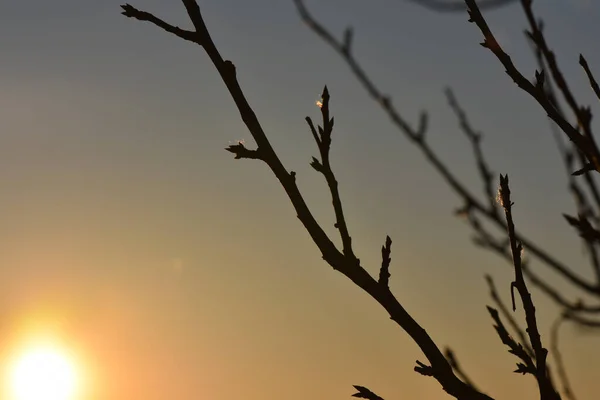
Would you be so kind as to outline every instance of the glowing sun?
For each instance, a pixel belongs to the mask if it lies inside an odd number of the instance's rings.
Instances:
[[[47,345],[26,348],[16,359],[10,370],[10,376],[9,380],[12,394],[14,400],[73,400],[78,387],[78,376],[76,367],[68,352],[58,347]]]

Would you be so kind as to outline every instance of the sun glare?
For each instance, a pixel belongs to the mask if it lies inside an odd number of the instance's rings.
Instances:
[[[9,383],[11,387],[12,400],[74,400],[78,386],[78,375],[73,361],[69,356],[68,352],[57,346],[47,345],[40,345],[27,348],[16,358],[10,370]]]

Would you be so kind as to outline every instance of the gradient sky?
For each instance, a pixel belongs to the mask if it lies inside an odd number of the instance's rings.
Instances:
[[[121,17],[118,1],[12,0],[0,4],[0,211],[0,330],[3,358],[25,334],[49,328],[79,353],[90,381],[85,400],[241,399],[348,399],[354,384],[365,385],[387,399],[446,399],[436,381],[413,373],[416,358],[425,361],[419,350],[374,301],[325,264],[299,222],[279,183],[262,163],[235,159],[222,148],[240,139],[253,143],[218,75],[202,49],[149,25]],[[442,347],[450,344],[479,387],[499,399],[535,397],[534,379],[511,373],[516,361],[497,338],[484,305],[490,303],[483,275],[492,273],[507,301],[513,271],[498,257],[472,247],[470,229],[451,214],[460,201],[359,86],[342,60],[301,23],[291,0],[200,1],[209,28],[223,55],[235,62],[240,83],[286,167],[297,172],[298,183],[314,213],[333,235],[333,215],[325,182],[307,164],[317,151],[303,117],[320,118],[315,103],[325,83],[331,91],[331,108],[336,121],[332,156],[357,254],[375,275],[386,233],[393,237],[391,286],[402,303]],[[560,216],[575,209],[565,190],[565,174],[544,115],[537,104],[514,85],[492,54],[479,46],[481,34],[465,15],[437,15],[401,0],[310,0],[306,5],[337,34],[350,24],[355,28],[355,53],[373,80],[387,91],[408,121],[416,121],[421,108],[431,112],[429,138],[434,148],[474,192],[480,188],[469,147],[446,103],[442,88],[451,85],[475,126],[485,132],[484,148],[495,171],[510,174],[517,227],[589,277],[581,245]],[[545,0],[534,4],[546,23],[548,37],[581,103],[597,104],[577,63],[579,52],[599,72],[600,5],[592,1]],[[598,364],[600,339],[567,326],[562,332],[565,360],[581,398],[596,385]],[[534,63],[522,34],[525,22],[518,5],[487,14],[493,31],[520,68],[533,78]],[[137,0],[132,4],[180,26],[190,26],[179,1]],[[557,310],[533,290],[545,339]]]

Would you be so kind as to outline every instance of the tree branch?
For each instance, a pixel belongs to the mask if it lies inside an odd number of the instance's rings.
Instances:
[[[372,99],[380,105],[396,127],[412,142],[421,150],[425,157],[446,182],[463,200],[470,211],[477,211],[501,229],[506,231],[506,223],[499,216],[496,209],[482,203],[472,194],[467,189],[441,160],[425,139],[427,113],[421,112],[421,120],[417,129],[413,128],[399,113],[393,106],[389,97],[381,92],[364,71],[352,54],[352,50],[347,40],[339,41],[321,24],[311,15],[302,0],[293,0],[298,12],[303,21],[324,41],[336,51],[343,59]],[[517,232],[517,238],[528,248],[529,252],[558,273],[575,286],[595,296],[600,296],[600,286],[590,283],[574,273],[572,269],[566,266],[533,242]],[[542,282],[539,278],[537,282]]]
[[[169,24],[150,13],[139,10],[129,4],[121,5],[123,10],[121,14],[125,15],[127,17],[136,19],[140,21],[148,21],[168,32],[177,36],[185,40],[193,42],[202,45],[200,38],[195,32],[185,30]]]
[[[495,55],[505,68],[507,73],[519,87],[533,97],[540,104],[547,114],[561,129],[577,147],[587,158],[594,170],[600,171],[600,152],[591,138],[583,135],[559,114],[546,95],[543,87],[545,78],[544,74],[536,71],[535,78],[535,84],[533,84],[520,73],[513,63],[509,55],[505,53],[496,39],[484,18],[479,8],[474,0],[464,0],[468,6],[468,12],[470,17],[469,21],[476,24],[484,36],[484,41],[480,44],[489,50]]]
[[[339,251],[314,218],[297,187],[294,174],[287,171],[273,149],[240,86],[235,73],[235,67],[231,61],[223,60],[210,35],[203,20],[200,9],[195,0],[182,0],[199,37],[198,43],[202,46],[218,71],[237,107],[243,121],[256,142],[263,161],[269,166],[284,188],[300,220],[321,252],[324,260],[333,268],[342,273],[376,300],[389,314],[391,319],[406,331],[421,349],[431,364],[430,371],[446,392],[458,399],[490,400],[490,397],[475,390],[457,377],[443,354],[429,335],[404,308],[387,287],[381,285],[360,265],[359,260],[350,258]],[[420,371],[421,366],[414,369]]]
[[[510,196],[510,192],[507,175],[504,176],[500,175],[500,182],[499,195],[501,203],[504,209],[507,222],[508,233],[515,271],[515,280],[513,284],[518,291],[522,301],[525,312],[528,336],[535,355],[536,369],[535,375],[538,383],[541,399],[547,400],[556,399],[560,399],[560,397],[553,387],[546,369],[547,350],[543,347],[537,324],[535,313],[536,310],[524,279],[521,262],[522,244],[518,242],[516,238],[512,214],[512,202]]]

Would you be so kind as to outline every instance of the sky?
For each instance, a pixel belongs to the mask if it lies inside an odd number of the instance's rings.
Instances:
[[[447,398],[435,380],[414,373],[415,360],[426,361],[418,348],[373,300],[324,263],[271,171],[256,160],[236,160],[223,148],[242,139],[251,147],[252,140],[222,82],[202,49],[147,24],[122,17],[118,1],[43,0],[8,0],[0,4],[0,213],[0,361],[3,366],[16,345],[37,331],[50,332],[76,352],[86,378],[86,393],[76,400],[251,399],[351,398],[353,384],[366,386],[385,398]],[[241,86],[287,170],[297,171],[297,183],[318,220],[337,241],[327,184],[308,164],[319,153],[303,118],[319,119],[318,99],[325,83],[329,87],[335,124],[332,158],[356,252],[367,270],[376,275],[386,234],[392,237],[391,287],[399,300],[441,347],[451,346],[464,368],[485,392],[499,399],[535,397],[534,379],[512,373],[516,360],[498,340],[484,305],[491,303],[483,276],[492,273],[506,301],[513,272],[503,260],[472,245],[470,228],[451,214],[461,203],[422,156],[366,94],[342,60],[301,22],[291,0],[200,1],[207,26],[223,56],[234,61]],[[493,55],[479,45],[481,34],[464,14],[438,15],[402,0],[306,0],[315,17],[340,36],[347,25],[354,26],[354,53],[374,82],[385,90],[406,119],[416,124],[421,109],[431,113],[428,140],[441,157],[473,192],[482,193],[470,149],[442,92],[450,85],[476,128],[484,132],[483,148],[495,173],[509,173],[517,228],[585,276],[590,276],[581,245],[560,214],[575,212],[565,188],[565,174],[543,111],[510,81]],[[599,5],[591,1],[551,0],[534,2],[564,72],[581,102],[598,106],[577,61],[582,52],[592,68],[600,69],[597,48]],[[561,345],[573,384],[582,399],[597,386],[597,370],[600,338],[565,325]],[[534,62],[522,33],[526,23],[518,5],[485,14],[498,39],[526,75],[533,77]],[[191,25],[178,1],[137,0],[131,4],[184,28]],[[532,289],[544,340],[558,310],[537,291]],[[544,265],[532,263],[542,275],[548,272]]]

